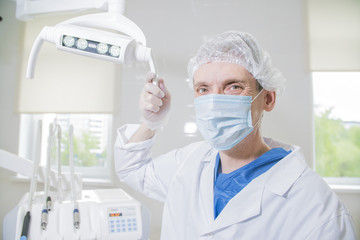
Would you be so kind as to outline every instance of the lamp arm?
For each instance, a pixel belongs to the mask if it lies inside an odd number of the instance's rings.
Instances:
[[[118,13],[106,12],[108,13],[102,13],[90,14],[77,17],[67,20],[62,22],[57,25],[67,24],[71,24],[76,25],[87,27],[100,28],[108,29],[124,33],[135,39],[136,41],[141,43],[142,45],[146,46],[146,38],[144,34],[140,28],[133,22],[129,19],[122,15]]]
[[[123,13],[125,7],[120,7],[125,5],[125,0],[71,0],[60,0],[62,1],[54,0],[35,0],[37,1],[29,0],[16,0],[16,17],[21,20],[25,21],[33,19],[36,15],[53,13],[62,12],[72,12],[88,10],[94,9],[98,9],[104,11],[108,10],[110,5],[116,4],[118,6],[117,11],[123,11],[119,13]]]
[[[42,45],[44,41],[44,40],[48,41],[52,43],[55,43],[55,35],[54,37],[55,32],[53,27],[45,26],[39,34],[36,39],[33,45],[30,53],[29,58],[26,75],[27,78],[33,78],[34,74],[34,71],[38,54]]]

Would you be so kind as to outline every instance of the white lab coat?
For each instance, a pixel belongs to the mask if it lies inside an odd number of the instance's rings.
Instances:
[[[214,176],[214,168],[217,151],[213,149],[205,142],[198,142],[177,150],[172,151],[159,157],[152,159],[150,153],[154,138],[140,143],[127,143],[127,139],[135,132],[137,125],[126,125],[118,130],[118,135],[115,146],[115,164],[117,173],[120,179],[129,185],[148,196],[164,202],[164,206],[161,239],[168,240],[218,239],[223,240],[243,239],[248,240],[306,240],[337,240],[342,239],[355,240],[356,236],[351,216],[325,182],[313,171],[306,164],[303,156],[299,147],[289,145],[285,145],[270,139],[265,139],[267,144],[271,147],[281,147],[292,152],[269,170],[252,181],[227,204],[218,217],[214,220],[213,192]]]

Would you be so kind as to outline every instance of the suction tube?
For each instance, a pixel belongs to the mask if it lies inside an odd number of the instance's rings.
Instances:
[[[61,128],[59,124],[56,125],[57,139],[57,158],[56,158],[58,166],[58,201],[61,202],[62,200],[62,178],[61,173],[62,175],[61,166],[61,138],[62,132]]]
[[[69,154],[70,172],[71,184],[72,194],[71,196],[73,201],[75,201],[75,182],[74,171],[74,161],[73,154],[74,156],[73,147],[73,127],[74,126],[70,125],[69,132]]]
[[[31,211],[32,205],[32,201],[34,193],[35,192],[37,187],[38,171],[40,159],[41,143],[42,127],[42,123],[41,119],[38,123],[36,138],[35,145],[34,161],[33,166],[33,171],[30,188],[30,193],[28,205],[28,210]]]
[[[73,127],[74,126],[70,125],[69,132],[69,152],[70,172],[71,182],[72,194],[72,198],[74,206],[73,215],[73,222],[75,230],[80,228],[80,213],[78,208],[78,204],[76,196],[75,182],[74,169],[74,161],[73,154],[74,156],[73,147]]]
[[[28,233],[31,217],[30,211],[28,211],[25,216],[24,218],[22,231],[20,240],[27,240],[28,238]]]
[[[50,211],[51,209],[51,199],[49,195],[50,182],[50,178],[51,160],[51,151],[53,146],[54,140],[54,129],[53,124],[50,124],[49,127],[49,131],[48,146],[47,153],[46,172],[45,187],[44,192],[45,206],[43,207]]]
[[[50,176],[51,152],[51,151],[53,143],[54,132],[53,124],[50,124],[49,127],[48,145],[47,152],[46,171],[44,190],[44,202],[43,209],[41,215],[41,226],[43,230],[46,230],[48,222],[48,213],[51,209],[51,199],[49,195],[48,196],[50,180],[49,174]]]

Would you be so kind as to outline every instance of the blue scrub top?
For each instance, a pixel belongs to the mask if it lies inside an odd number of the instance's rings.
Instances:
[[[227,174],[221,173],[221,164],[219,152],[217,155],[215,167],[214,194],[214,217],[216,218],[231,199],[245,187],[254,179],[268,170],[279,161],[290,153],[291,151],[287,151],[282,148],[273,148],[256,159],[248,164],[232,172]]]

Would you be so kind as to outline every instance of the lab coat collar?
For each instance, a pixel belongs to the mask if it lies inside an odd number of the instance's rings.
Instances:
[[[293,145],[284,144],[273,140],[266,137],[265,141],[271,148],[277,147],[281,147],[287,150],[293,151],[287,156],[277,163],[273,168],[268,171],[268,175],[266,183],[266,188],[275,194],[284,197],[285,195],[295,182],[300,176],[303,172],[307,166],[305,159],[301,151],[300,147]],[[281,171],[281,174],[278,172]]]
[[[203,184],[208,186],[204,189],[201,185],[201,196],[204,209],[208,214],[209,222],[208,228],[201,234],[204,235],[215,232],[222,229],[237,223],[245,221],[261,214],[262,197],[265,190],[266,189],[281,197],[284,197],[288,191],[306,168],[306,164],[299,147],[282,144],[271,139],[264,139],[270,147],[282,147],[286,150],[291,150],[291,153],[276,164],[268,171],[255,179],[250,183],[232,199],[228,203],[215,220],[214,220],[213,194],[214,174],[215,159],[214,154],[209,154],[212,158],[207,158],[211,166],[205,176],[204,182]]]

